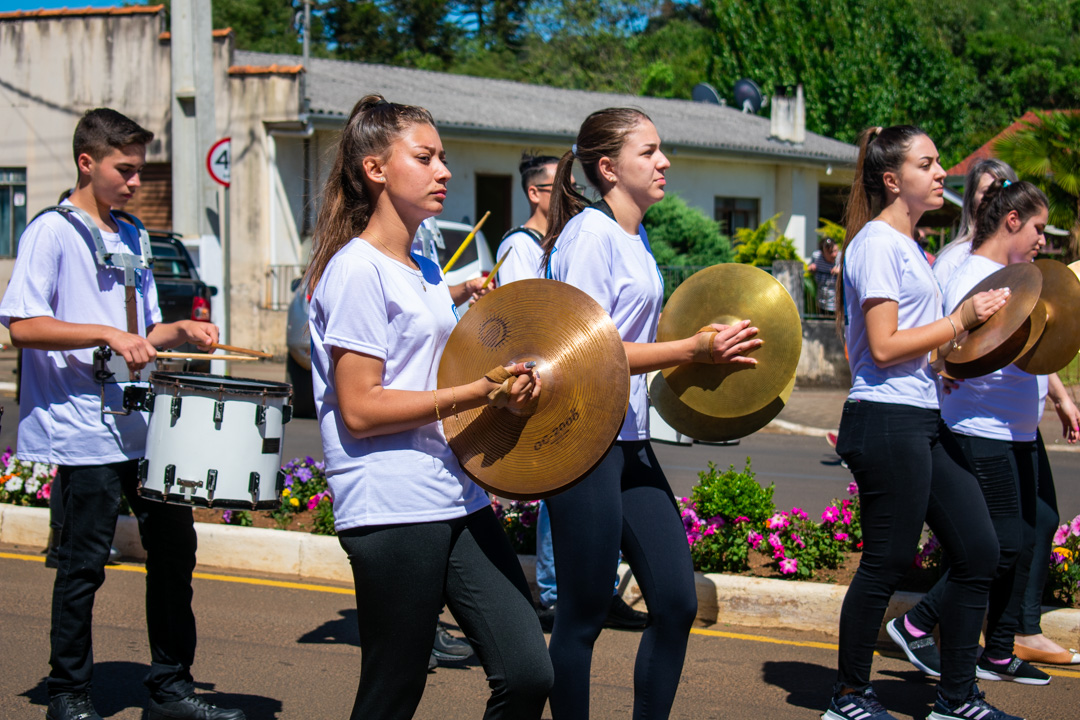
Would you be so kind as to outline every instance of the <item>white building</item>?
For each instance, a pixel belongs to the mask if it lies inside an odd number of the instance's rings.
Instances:
[[[214,89],[218,137],[232,136],[230,204],[232,343],[282,353],[289,280],[298,275],[307,256],[321,182],[332,163],[337,133],[356,100],[374,91],[393,101],[425,106],[437,121],[453,175],[443,217],[471,221],[491,210],[485,232],[491,239],[528,216],[516,169],[522,149],[560,155],[569,149],[581,121],[594,110],[612,106],[638,106],[654,120],[672,162],[667,187],[721,222],[726,233],[782,213],[781,225],[805,257],[816,247],[815,229],[824,198],[835,198],[839,187],[849,184],[856,148],[809,132],[799,144],[770,137],[770,120],[718,105],[572,90],[362,63],[312,59],[305,71],[300,56],[235,51],[230,30],[214,30]],[[151,227],[170,229],[173,192],[171,165],[169,40],[162,6],[0,13],[0,191],[0,264],[0,283],[9,278],[18,223],[54,201],[75,179],[70,141],[76,122],[87,108],[113,106],[156,133],[139,197],[129,208]]]

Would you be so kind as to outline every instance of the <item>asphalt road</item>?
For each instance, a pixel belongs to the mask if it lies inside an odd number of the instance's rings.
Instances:
[[[351,589],[342,585],[285,583],[269,578],[228,576],[219,572],[195,579],[195,609],[201,634],[194,672],[199,690],[219,705],[241,707],[250,720],[281,718],[316,720],[347,717],[358,677],[360,657]],[[694,629],[672,718],[819,718],[835,675],[833,639],[815,634],[715,626]],[[49,602],[53,572],[43,567],[38,554],[10,546],[0,546],[0,664],[0,717],[10,720],[41,719],[47,699],[44,681],[48,671]],[[123,720],[142,718],[146,694],[141,682],[148,665],[144,620],[142,567],[127,564],[111,568],[96,601],[94,630],[96,667],[93,698],[102,715]],[[626,718],[631,714],[633,661],[640,635],[606,630],[597,643],[593,667],[592,718]],[[429,675],[426,692],[416,717],[421,720],[480,718],[488,692],[482,667],[474,663],[458,667],[441,667]],[[1049,686],[1036,688],[1002,683],[987,683],[989,701],[1031,720],[1076,718],[1080,671],[1057,670]],[[901,720],[925,717],[933,701],[936,687],[903,661],[885,656],[875,660],[875,687],[890,710]]]

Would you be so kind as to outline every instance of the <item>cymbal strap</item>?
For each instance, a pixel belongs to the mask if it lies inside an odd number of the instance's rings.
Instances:
[[[696,338],[696,344],[694,354],[694,361],[699,362],[705,362],[715,364],[716,360],[713,354],[713,343],[718,332],[708,325],[697,331]]]
[[[485,374],[485,378],[493,382],[499,383],[501,384],[508,379],[513,377],[511,373],[503,366],[497,366]]]
[[[960,305],[960,317],[961,325],[963,330],[969,330],[979,323],[978,318],[974,306],[974,298],[969,298]]]

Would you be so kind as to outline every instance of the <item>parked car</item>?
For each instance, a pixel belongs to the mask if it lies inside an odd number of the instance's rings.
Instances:
[[[211,318],[211,298],[218,292],[216,287],[209,286],[200,279],[192,258],[177,234],[165,231],[149,231],[153,259],[152,270],[156,285],[163,322],[173,322],[186,319],[209,322]],[[183,370],[195,372],[210,372],[210,360],[190,360],[181,362]],[[200,352],[193,344],[186,343],[173,350],[181,352]],[[168,363],[158,360],[158,367],[165,367]]]
[[[287,381],[293,385],[293,401],[294,415],[298,417],[315,417],[315,407],[311,375],[311,341],[308,325],[309,297],[300,280],[296,279],[292,287],[295,294],[288,308],[286,338],[288,351],[286,361]],[[481,230],[455,263],[454,267],[445,275],[448,285],[455,285],[480,276],[493,268],[492,252]],[[466,224],[438,219],[437,224],[443,237],[444,247],[437,249],[440,267],[444,266],[461,245],[473,227]],[[459,316],[469,308],[465,303],[458,310]]]

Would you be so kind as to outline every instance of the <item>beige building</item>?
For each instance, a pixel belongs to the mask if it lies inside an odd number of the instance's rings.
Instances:
[[[337,134],[356,99],[376,91],[392,100],[427,107],[438,122],[453,175],[443,218],[468,222],[491,210],[486,234],[493,239],[528,215],[515,171],[523,147],[560,156],[569,149],[581,119],[594,110],[619,104],[640,107],[654,119],[672,161],[668,188],[719,221],[727,233],[781,213],[781,225],[806,257],[815,249],[817,218],[850,180],[855,147],[808,132],[798,143],[770,136],[770,120],[718,105],[562,89],[362,63],[312,59],[305,70],[300,57],[237,51],[229,30],[214,30],[214,83],[217,136],[233,138],[229,209],[231,339],[235,344],[285,353],[285,309],[291,297],[289,281],[300,273],[307,255],[320,185],[332,161]],[[0,199],[0,253],[0,284],[10,276],[19,224],[50,203],[75,180],[69,141],[78,118],[87,108],[116,107],[155,133],[139,197],[128,209],[143,218],[148,227],[171,229],[172,177],[170,41],[161,6],[0,13]],[[222,274],[194,237],[191,248],[204,260],[203,275],[213,283]]]

